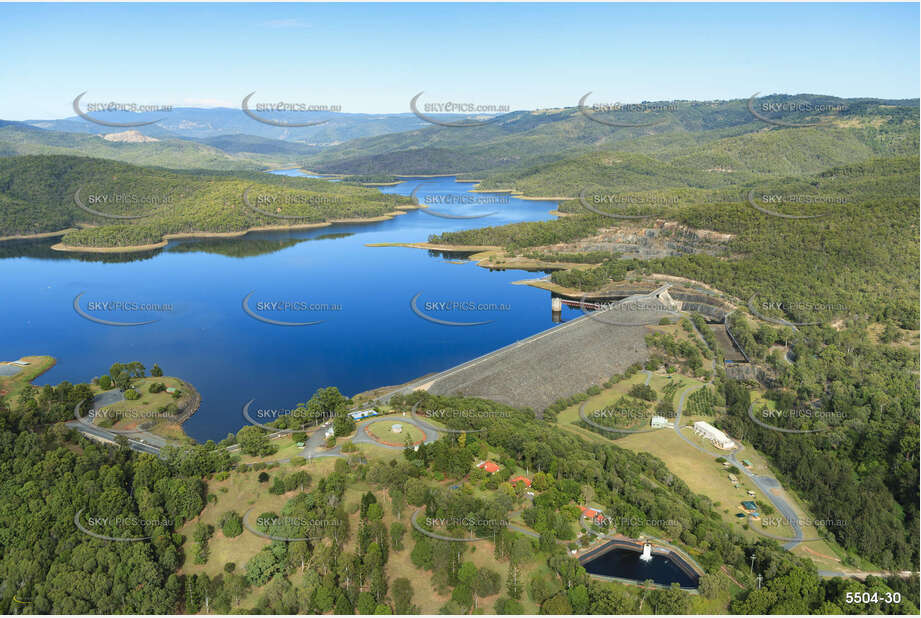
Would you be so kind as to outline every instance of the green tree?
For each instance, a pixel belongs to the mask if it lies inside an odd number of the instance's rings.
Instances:
[[[413,589],[409,580],[403,576],[394,580],[392,590],[394,601],[394,609],[396,614],[410,614],[415,613],[415,607],[412,603],[413,595]]]

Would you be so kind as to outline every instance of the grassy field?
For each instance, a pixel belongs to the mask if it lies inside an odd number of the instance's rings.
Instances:
[[[21,369],[16,375],[10,376],[0,376],[0,396],[8,401],[11,405],[15,405],[15,402],[22,391],[30,382],[56,364],[56,358],[49,356],[26,356],[16,360],[20,360],[31,363],[30,365]]]
[[[728,479],[728,470],[713,457],[690,446],[668,428],[657,431],[623,435],[614,441],[618,446],[639,452],[648,452],[662,459],[668,468],[686,483],[692,491],[709,497],[725,522],[753,539],[758,532],[746,528],[746,519],[736,517],[741,501],[752,499],[770,505],[768,498],[742,473],[737,474],[738,488]],[[841,566],[840,561],[844,554],[840,548],[823,540],[799,545],[795,550],[798,555],[807,556],[822,568],[834,569]],[[586,413],[608,406],[625,394],[633,385],[646,383],[647,374],[640,372],[585,401]],[[704,382],[680,375],[657,372],[649,379],[649,385],[658,393],[660,402],[667,384],[675,383],[679,386],[673,399],[676,408],[681,390],[694,385],[704,386]],[[560,426],[585,439],[596,443],[607,442],[610,438],[576,426],[579,419],[579,404],[561,411],[557,419]],[[748,444],[738,457],[752,462],[752,471],[759,475],[774,475],[765,458]],[[765,532],[782,537],[792,537],[793,531],[789,524],[764,521],[769,517],[779,517],[777,513],[770,515],[763,513],[761,522],[752,522],[752,526],[761,526]],[[808,521],[808,512],[797,498],[782,490],[778,490],[783,498],[792,504],[800,517]],[[716,452],[710,444],[697,439],[690,429],[682,429],[686,437],[699,441],[700,446]],[[682,425],[692,425],[695,420],[713,420],[708,418],[683,415]],[[803,526],[805,539],[819,538],[815,529]],[[751,394],[753,402],[774,405],[756,393]],[[677,329],[676,335],[684,332],[679,326],[665,327]],[[754,498],[748,495],[749,490],[756,492]]]
[[[418,443],[425,439],[425,434],[417,427],[409,423],[399,421],[400,416],[392,419],[381,420],[370,424],[365,427],[369,435],[378,440],[391,445],[404,445],[408,437],[412,444]],[[393,431],[392,427],[397,424],[402,426],[402,431],[398,433]]]
[[[290,434],[271,439],[270,443],[278,447],[277,452],[271,455],[260,457],[245,454],[241,454],[239,463],[243,464],[264,463],[268,463],[300,455],[304,447],[298,447],[296,442],[292,438]]]
[[[686,443],[670,429],[655,432],[629,435],[617,441],[617,445],[637,452],[648,452],[662,459],[670,470],[683,480],[693,492],[708,496],[725,522],[742,532],[745,519],[735,517],[741,511],[738,507],[742,501],[754,499],[768,504],[768,499],[742,473],[736,474],[739,481],[739,489],[735,488],[729,479],[727,469],[712,457],[695,449]],[[792,530],[787,526],[771,528],[771,533],[781,536],[792,536]],[[689,437],[694,435],[689,429],[683,429],[684,434]],[[748,489],[755,491],[756,495],[753,499],[747,493]],[[754,532],[746,530],[745,535],[754,536]],[[746,449],[746,457],[752,454]],[[702,440],[701,446],[707,446]]]
[[[648,375],[643,372],[639,372],[603,391],[599,394],[589,398],[585,403],[585,415],[590,418],[591,412],[613,404],[630,390],[633,386],[646,383]],[[575,426],[580,421],[579,410],[581,403],[562,410],[558,416],[558,424],[583,438],[594,442],[603,441],[608,438],[601,434]],[[657,393],[658,399],[650,405],[650,418],[654,404],[662,400],[664,387],[668,384],[675,382],[678,386],[678,392],[687,387],[695,384],[703,386],[704,382],[676,374],[654,373],[649,380],[649,384]],[[674,402],[677,407],[677,394]],[[638,423],[635,428],[641,428]]]
[[[170,404],[174,404],[178,407],[181,401],[189,395],[191,390],[183,381],[177,378],[164,376],[140,378],[132,380],[131,386],[140,395],[140,399],[134,400],[125,400],[103,407],[96,411],[94,422],[101,426],[122,430],[136,430],[139,425],[152,421],[168,418],[169,414],[159,411]],[[149,393],[149,386],[155,383],[163,383],[168,388],[176,388],[180,393],[180,398],[176,400],[170,392],[164,391],[157,393]],[[102,388],[92,384],[94,395],[103,392]]]
[[[233,472],[225,481],[209,481],[207,493],[217,495],[217,502],[208,504],[197,518],[187,523],[178,532],[188,538],[183,548],[186,559],[180,572],[186,574],[203,572],[213,576],[221,572],[225,563],[234,562],[237,566],[237,572],[243,572],[246,562],[270,542],[247,531],[233,538],[225,538],[218,525],[221,514],[233,510],[242,516],[251,506],[258,505],[252,516],[281,508],[296,492],[280,495],[269,494],[270,482],[258,483],[258,471],[245,472]],[[208,544],[210,556],[206,565],[194,564],[192,530],[198,521],[215,526],[215,532]],[[331,473],[335,461],[329,457],[311,462],[296,469],[305,469],[311,476],[313,481]],[[289,465],[266,471],[271,477],[283,471],[286,475],[294,468]]]
[[[217,496],[217,502],[206,506],[198,518],[189,522],[178,531],[188,539],[184,545],[185,561],[181,570],[183,574],[199,573],[203,572],[213,577],[221,572],[225,563],[234,561],[241,573],[246,562],[271,542],[245,530],[238,536],[231,538],[224,537],[218,524],[221,515],[225,512],[233,510],[242,516],[250,507],[258,504],[259,513],[279,509],[291,496],[273,495],[268,492],[271,482],[259,483],[257,479],[259,472],[233,473],[227,480],[209,483],[208,492]],[[195,565],[193,558],[193,547],[194,543],[191,539],[192,531],[198,521],[214,526],[215,532],[208,544],[210,556],[206,565]]]
[[[375,444],[362,443],[357,445],[359,453],[369,461],[376,460],[387,462],[396,459],[403,460],[402,450],[390,448]]]

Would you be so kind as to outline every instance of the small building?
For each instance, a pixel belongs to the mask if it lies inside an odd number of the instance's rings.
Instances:
[[[177,389],[174,387],[167,387],[166,390],[167,393],[174,393]]]
[[[748,513],[757,513],[758,507],[754,501],[743,501],[741,504],[742,509]]]
[[[531,488],[531,480],[523,476],[519,475],[509,479],[509,482],[513,485],[521,481],[526,487]]]
[[[695,421],[693,427],[696,434],[708,440],[718,448],[726,450],[734,449],[736,446],[733,440],[723,432],[704,421]]]
[[[602,523],[605,518],[604,513],[600,510],[587,507],[579,505],[583,518],[587,518],[597,523]]]
[[[752,466],[751,462],[747,460],[744,459],[740,462],[747,468],[751,468]]]
[[[335,433],[333,428],[331,427],[325,431],[325,438],[328,439],[332,437],[334,437]]]
[[[377,411],[372,409],[365,409],[367,410],[362,410],[350,412],[349,415],[353,420],[357,421],[362,419],[379,415]]]
[[[651,419],[650,423],[651,427],[656,428],[661,428],[669,426],[670,424],[667,418],[658,415],[654,415]]]
[[[485,471],[489,474],[493,474],[501,469],[499,465],[494,462],[490,460],[486,460],[478,463],[476,467]]]
[[[733,474],[729,474],[728,477],[731,482],[735,484],[736,483],[738,483],[738,478]]]
[[[391,431],[394,433],[401,433],[402,431],[402,424],[396,423],[391,426]]]

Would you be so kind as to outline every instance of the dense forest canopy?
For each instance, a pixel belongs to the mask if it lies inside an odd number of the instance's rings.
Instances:
[[[64,245],[90,247],[112,247],[158,243],[167,234],[206,232],[237,233],[256,227],[322,223],[333,220],[381,216],[413,203],[410,199],[351,184],[242,172],[181,171],[138,167],[106,160],[63,156],[26,156],[0,159],[0,236],[51,232],[79,226],[86,228],[67,233],[63,238]],[[138,217],[130,220],[107,217],[96,213],[118,217]]]
[[[546,612],[592,613],[636,612],[641,591],[592,580],[564,548],[577,537],[578,508],[587,495],[620,521],[668,521],[681,528],[668,531],[706,570],[701,582],[702,599],[724,598],[729,585],[720,568],[730,564],[749,589],[735,594],[730,610],[742,613],[836,613],[843,610],[912,613],[917,606],[917,582],[872,577],[865,581],[820,578],[810,561],[796,558],[768,539],[748,540],[729,530],[708,498],[694,494],[656,458],[607,445],[591,445],[525,411],[482,400],[436,397],[420,391],[393,402],[398,407],[420,404],[439,410],[463,405],[497,413],[448,421],[459,427],[486,431],[449,436],[388,463],[338,460],[332,473],[316,479],[308,472],[269,468],[280,493],[290,492],[283,507],[254,517],[256,531],[292,541],[273,540],[240,565],[228,563],[220,575],[180,573],[188,555],[181,548],[192,540],[194,561],[208,562],[208,544],[215,531],[202,523],[194,526],[189,540],[176,531],[221,497],[210,495],[208,486],[230,475],[257,473],[248,466],[237,468],[215,444],[170,451],[164,459],[91,442],[63,426],[46,424],[63,418],[86,395],[87,384],[26,389],[12,406],[3,401],[0,419],[0,493],[4,498],[0,544],[0,598],[7,612],[94,613],[234,612],[251,594],[262,611],[277,613],[413,613],[413,590],[424,580],[451,597],[442,612],[468,613],[477,597],[497,597],[494,609],[519,611],[524,594]],[[448,490],[431,480],[477,475],[486,488],[503,486],[508,473],[486,479],[471,464],[486,451],[498,452],[503,466],[523,465],[533,470],[535,499],[522,515],[540,534],[535,540],[508,529],[494,531],[495,568],[474,566],[469,544],[440,541],[385,516],[384,506],[401,520],[417,509],[444,521],[496,521],[509,516],[522,496],[504,489],[487,499]],[[690,612],[692,598],[676,590],[658,590],[649,601],[667,612]],[[843,593],[869,591],[902,593],[902,604],[845,604]],[[136,542],[113,542],[88,537],[74,522],[79,515],[87,525],[115,536],[150,537]],[[391,574],[391,560],[407,551],[418,576],[408,582]],[[221,533],[232,539],[244,534],[242,514],[228,511],[220,518]],[[358,504],[343,502],[344,491],[353,485],[370,486]],[[750,561],[764,580],[758,589],[748,571]],[[328,389],[321,389],[314,398],[327,399]]]

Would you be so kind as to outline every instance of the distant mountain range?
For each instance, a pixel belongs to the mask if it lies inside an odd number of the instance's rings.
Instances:
[[[335,112],[322,112],[252,113],[269,120],[288,123],[323,122],[317,125],[304,127],[282,127],[260,122],[246,115],[241,109],[221,108],[174,108],[170,111],[137,113],[127,112],[90,113],[86,114],[107,122],[132,123],[158,121],[154,124],[131,128],[145,135],[158,138],[174,138],[192,140],[204,140],[221,136],[248,135],[315,146],[333,145],[354,139],[408,131],[429,125],[411,113],[393,114],[355,114]],[[25,124],[56,131],[99,134],[121,130],[94,123],[78,116],[54,120],[25,120]]]
[[[290,156],[281,153],[265,156],[245,156],[238,151],[226,151],[205,143],[162,136],[154,138],[135,130],[112,129],[95,134],[79,132],[65,132],[38,128],[25,123],[0,120],[0,157],[23,155],[67,155],[110,159],[140,165],[186,169],[257,170],[282,160],[290,160]]]
[[[259,170],[267,167],[302,166],[319,172],[368,176],[458,173],[484,180],[482,188],[515,189],[533,195],[572,196],[585,185],[620,186],[629,191],[678,186],[703,188],[744,183],[758,176],[807,174],[876,157],[912,155],[918,151],[918,100],[844,99],[821,95],[770,95],[756,100],[646,102],[637,109],[597,109],[591,106],[516,112],[500,115],[480,126],[438,127],[411,114],[357,114],[322,112],[275,114],[269,119],[286,122],[324,122],[310,127],[280,127],[256,121],[238,109],[176,108],[167,112],[136,114],[126,112],[96,113],[110,123],[158,120],[155,124],[131,127],[104,127],[77,116],[60,120],[0,121],[0,156],[31,154],[61,154],[107,158],[136,164],[185,169]]]
[[[408,131],[429,125],[412,114],[356,114],[325,112],[309,112],[309,121],[323,123],[307,127],[279,127],[257,121],[237,109],[175,108],[167,112],[138,113],[120,112],[88,114],[108,122],[132,124],[157,120],[154,125],[114,127],[94,123],[78,116],[54,120],[0,121],[0,157],[27,154],[62,154],[108,158],[136,164],[186,169],[194,168],[234,170],[251,170],[274,166],[299,165],[300,161],[326,147],[359,138]],[[255,114],[271,120],[293,123],[306,121],[305,114],[291,113],[283,114]]]
[[[517,178],[533,174],[533,168],[600,151],[641,154],[698,171],[742,168],[754,173],[804,173],[861,160],[877,154],[914,154],[918,147],[918,100],[843,99],[821,95],[773,95],[756,99],[753,114],[748,98],[729,101],[674,101],[643,104],[649,111],[594,111],[591,106],[508,113],[483,126],[457,127],[429,126],[420,130],[363,138],[323,149],[305,159],[306,166],[320,172],[355,174],[431,174],[455,172],[488,179],[502,177],[506,189]],[[756,115],[779,120],[775,125]],[[485,186],[498,186],[490,180]]]

